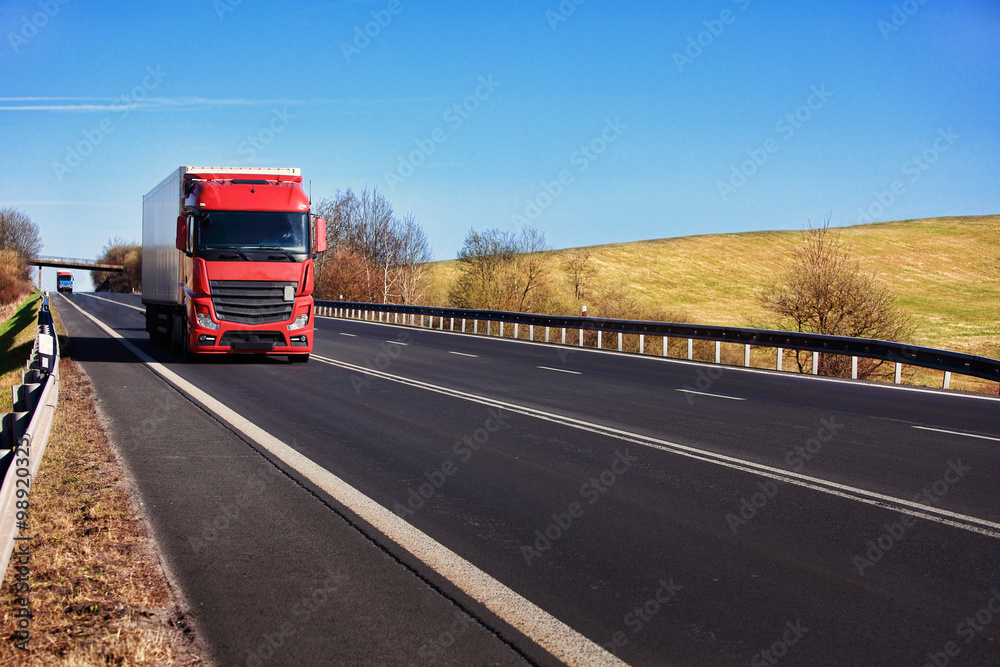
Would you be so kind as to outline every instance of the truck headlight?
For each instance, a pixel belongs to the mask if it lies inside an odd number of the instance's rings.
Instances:
[[[297,316],[293,323],[287,325],[287,330],[292,331],[300,329],[304,327],[308,324],[309,316],[306,312],[306,314],[301,314]]]
[[[198,312],[196,314],[197,322],[199,326],[208,329],[217,330],[220,328],[220,324],[213,321],[210,315],[206,313]]]

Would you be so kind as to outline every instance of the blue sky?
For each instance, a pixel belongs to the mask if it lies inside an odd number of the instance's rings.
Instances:
[[[707,233],[801,228],[830,214],[833,224],[1000,212],[1000,1],[982,0],[948,3],[936,0],[767,3],[756,0],[615,3],[604,0],[483,3],[394,0],[280,3],[238,0],[111,3],[76,0],[4,0],[0,13],[0,204],[24,210],[41,228],[46,256],[94,257],[111,237],[140,240],[141,197],[179,165],[300,166],[316,201],[348,188],[378,187],[401,214],[413,213],[425,228],[437,260],[454,257],[468,229],[535,224],[555,248]]]

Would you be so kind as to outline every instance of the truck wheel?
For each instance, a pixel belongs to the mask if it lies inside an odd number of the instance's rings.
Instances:
[[[293,363],[303,363],[308,362],[310,355],[308,354],[289,354],[288,357],[289,361]]]
[[[171,349],[174,354],[184,357],[185,347],[186,349],[185,332],[185,318],[183,314],[174,314],[172,322]]]

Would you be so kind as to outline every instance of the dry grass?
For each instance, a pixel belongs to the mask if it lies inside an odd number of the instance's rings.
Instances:
[[[54,424],[39,472],[31,487],[28,527],[20,535],[30,537],[30,607],[33,615],[27,652],[15,647],[15,593],[13,576],[6,577],[1,596],[4,641],[0,643],[0,662],[4,665],[100,665],[201,664],[203,660],[167,584],[150,539],[136,515],[119,466],[98,417],[91,384],[75,362],[64,358],[60,364],[60,397]]]
[[[901,305],[913,317],[915,328],[914,344],[991,357],[1000,359],[1000,215],[922,219],[839,228],[854,255],[890,285]],[[686,314],[690,322],[747,327],[768,319],[756,300],[757,292],[774,274],[787,266],[798,240],[797,231],[773,231],[683,237],[589,247],[592,262],[599,270],[594,286],[620,283],[645,306]],[[433,264],[430,297],[440,300],[458,271],[455,260]],[[998,384],[955,376],[952,387],[996,393]],[[940,386],[942,373],[922,370],[912,374],[911,383]],[[554,251],[557,259],[575,249]]]
[[[18,303],[5,306],[2,311],[3,317],[0,321],[0,414],[12,411],[11,387],[21,383],[23,370],[33,347],[36,331],[38,305],[40,301],[40,295],[36,292],[27,296]]]

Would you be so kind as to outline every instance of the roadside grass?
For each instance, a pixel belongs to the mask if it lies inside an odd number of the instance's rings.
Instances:
[[[1000,215],[919,219],[837,228],[853,253],[866,266],[872,268],[891,287],[901,307],[912,316],[915,332],[911,344],[1000,358]],[[755,300],[758,290],[791,262],[799,237],[798,231],[766,231],[660,239],[589,247],[592,265],[599,269],[592,286],[598,291],[618,282],[644,306],[684,314],[691,323],[754,327],[771,319]],[[457,261],[449,260],[432,264],[430,295],[438,303],[445,303],[448,287],[457,277]],[[997,393],[997,383],[954,375],[952,388]],[[909,372],[908,383],[941,386],[942,373],[922,369]],[[759,365],[774,367],[776,354],[762,350]],[[576,249],[564,249],[553,252],[557,262]],[[589,314],[600,316],[592,303]]]
[[[34,292],[25,297],[19,304],[12,304],[4,309],[7,318],[0,323],[0,413],[10,412],[12,408],[12,400],[11,387],[21,383],[22,377],[21,372],[25,367],[33,346],[36,332],[37,310],[40,303],[40,293]]]
[[[13,577],[6,576],[1,595],[4,641],[0,642],[0,665],[197,665],[205,661],[169,586],[144,524],[138,518],[130,491],[102,425],[88,378],[71,358],[72,352],[57,312],[55,315],[62,351],[59,402],[45,454],[31,488],[28,525],[19,536],[31,536],[30,547],[30,635],[27,651],[15,647],[15,599],[24,594],[15,592]]]

